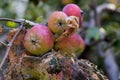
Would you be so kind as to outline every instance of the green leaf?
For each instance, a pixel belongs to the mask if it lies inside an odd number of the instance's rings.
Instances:
[[[7,23],[6,23],[8,27],[13,28],[15,28],[19,25],[16,23],[11,21],[7,21]]]
[[[41,16],[40,16],[36,18],[36,22],[39,23],[43,21],[43,17]]]
[[[107,26],[105,28],[107,32],[107,34],[110,38],[113,34],[113,37],[119,37],[120,35],[120,27],[119,23],[113,22],[111,23]]]
[[[100,33],[99,28],[96,27],[92,27],[88,29],[86,37],[90,39],[99,40],[100,38]]]

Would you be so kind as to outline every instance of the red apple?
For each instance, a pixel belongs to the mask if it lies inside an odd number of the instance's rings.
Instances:
[[[39,25],[34,26],[29,30],[28,31],[25,36],[24,41],[24,46],[28,52],[29,51],[32,55],[40,55],[45,53],[50,50],[53,46],[54,42],[54,38],[52,34],[48,28],[49,27],[47,27],[44,25],[39,24]]]
[[[82,19],[83,21],[82,13],[83,13],[79,6],[75,4],[68,4],[63,8],[63,12],[64,12],[69,16],[75,16],[79,17],[79,23],[81,27],[82,25]]]
[[[73,35],[66,37],[65,37],[57,42],[56,43],[54,47],[56,51],[57,50],[58,50],[62,53],[69,53],[67,54],[75,53],[76,55],[80,55],[83,51],[85,49],[85,45],[84,41],[80,35],[76,33],[73,34]]]
[[[48,26],[52,32],[59,35],[63,33],[64,29],[67,27],[66,18],[68,17],[64,12],[60,11],[54,11],[50,16],[48,20]]]

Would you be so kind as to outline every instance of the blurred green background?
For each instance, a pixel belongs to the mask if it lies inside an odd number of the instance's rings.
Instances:
[[[23,19],[30,20],[37,23],[45,23],[48,21],[47,20],[52,12],[58,10],[62,10],[62,9],[66,4],[73,3],[77,4],[84,12],[83,17],[84,15],[84,18],[82,28],[80,28],[79,33],[83,38],[85,40],[86,46],[86,47],[83,53],[79,57],[79,59],[87,59],[89,60],[98,66],[98,68],[103,70],[106,75],[112,80],[115,80],[118,76],[119,78],[120,57],[120,0],[0,0],[0,18],[6,18],[19,19]],[[8,29],[10,29],[11,25],[14,26],[11,28],[14,28],[15,25],[16,27],[16,24],[8,22],[7,23],[1,22],[0,23],[0,28],[2,27],[9,26],[5,31],[6,34],[8,33]],[[1,61],[5,51],[6,50],[4,46],[0,45],[0,61]],[[5,37],[7,36],[4,34],[0,32],[0,40],[4,40],[4,36]],[[111,76],[111,71],[113,71],[112,74]]]

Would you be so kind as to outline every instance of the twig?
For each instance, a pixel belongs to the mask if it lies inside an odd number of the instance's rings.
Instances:
[[[100,27],[101,27],[100,18],[101,18],[101,14],[104,10],[108,9],[106,10],[110,10],[115,11],[116,10],[116,6],[114,4],[106,3],[104,4],[103,4],[99,6],[97,6],[95,12],[96,10],[96,18],[97,26]]]
[[[111,80],[118,80],[119,73],[119,69],[115,59],[114,54],[112,50],[113,49],[110,49],[106,50],[104,63],[106,68],[106,70],[110,79]]]
[[[100,13],[104,11],[102,10],[110,10],[115,11],[117,7],[113,4],[109,3],[105,3],[96,7],[97,14],[102,14]]]
[[[20,23],[24,21],[22,20],[17,20],[6,18],[0,18],[0,21],[12,21],[20,24]]]
[[[30,25],[38,25],[38,23],[35,23],[31,21],[23,19],[15,19],[17,20],[13,19],[5,18],[0,18],[0,21],[11,21],[21,24],[23,21],[26,25],[26,23]]]
[[[29,24],[30,25],[38,25],[38,23],[35,23],[31,21],[27,20],[24,21],[24,22]]]
[[[24,56],[24,58],[35,59],[40,61],[48,57],[49,56],[53,56],[55,55],[51,53],[47,53],[41,56],[36,57],[38,56]]]
[[[0,43],[7,47],[7,44],[1,41],[0,42]]]
[[[100,44],[98,44],[97,48],[99,56],[103,58],[105,57],[104,50],[103,51],[103,46]]]
[[[22,29],[24,24],[24,22],[21,22],[20,28],[15,35],[14,35],[12,39],[7,46],[8,46],[4,57],[2,60],[2,61],[0,65],[0,70],[1,70],[3,65],[5,62],[7,58],[12,45],[13,45],[13,43],[15,39]]]

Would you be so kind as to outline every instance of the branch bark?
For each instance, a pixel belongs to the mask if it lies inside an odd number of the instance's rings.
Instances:
[[[118,80],[119,72],[118,66],[115,60],[112,49],[108,49],[105,54],[105,58],[104,62],[108,75],[111,80]]]

